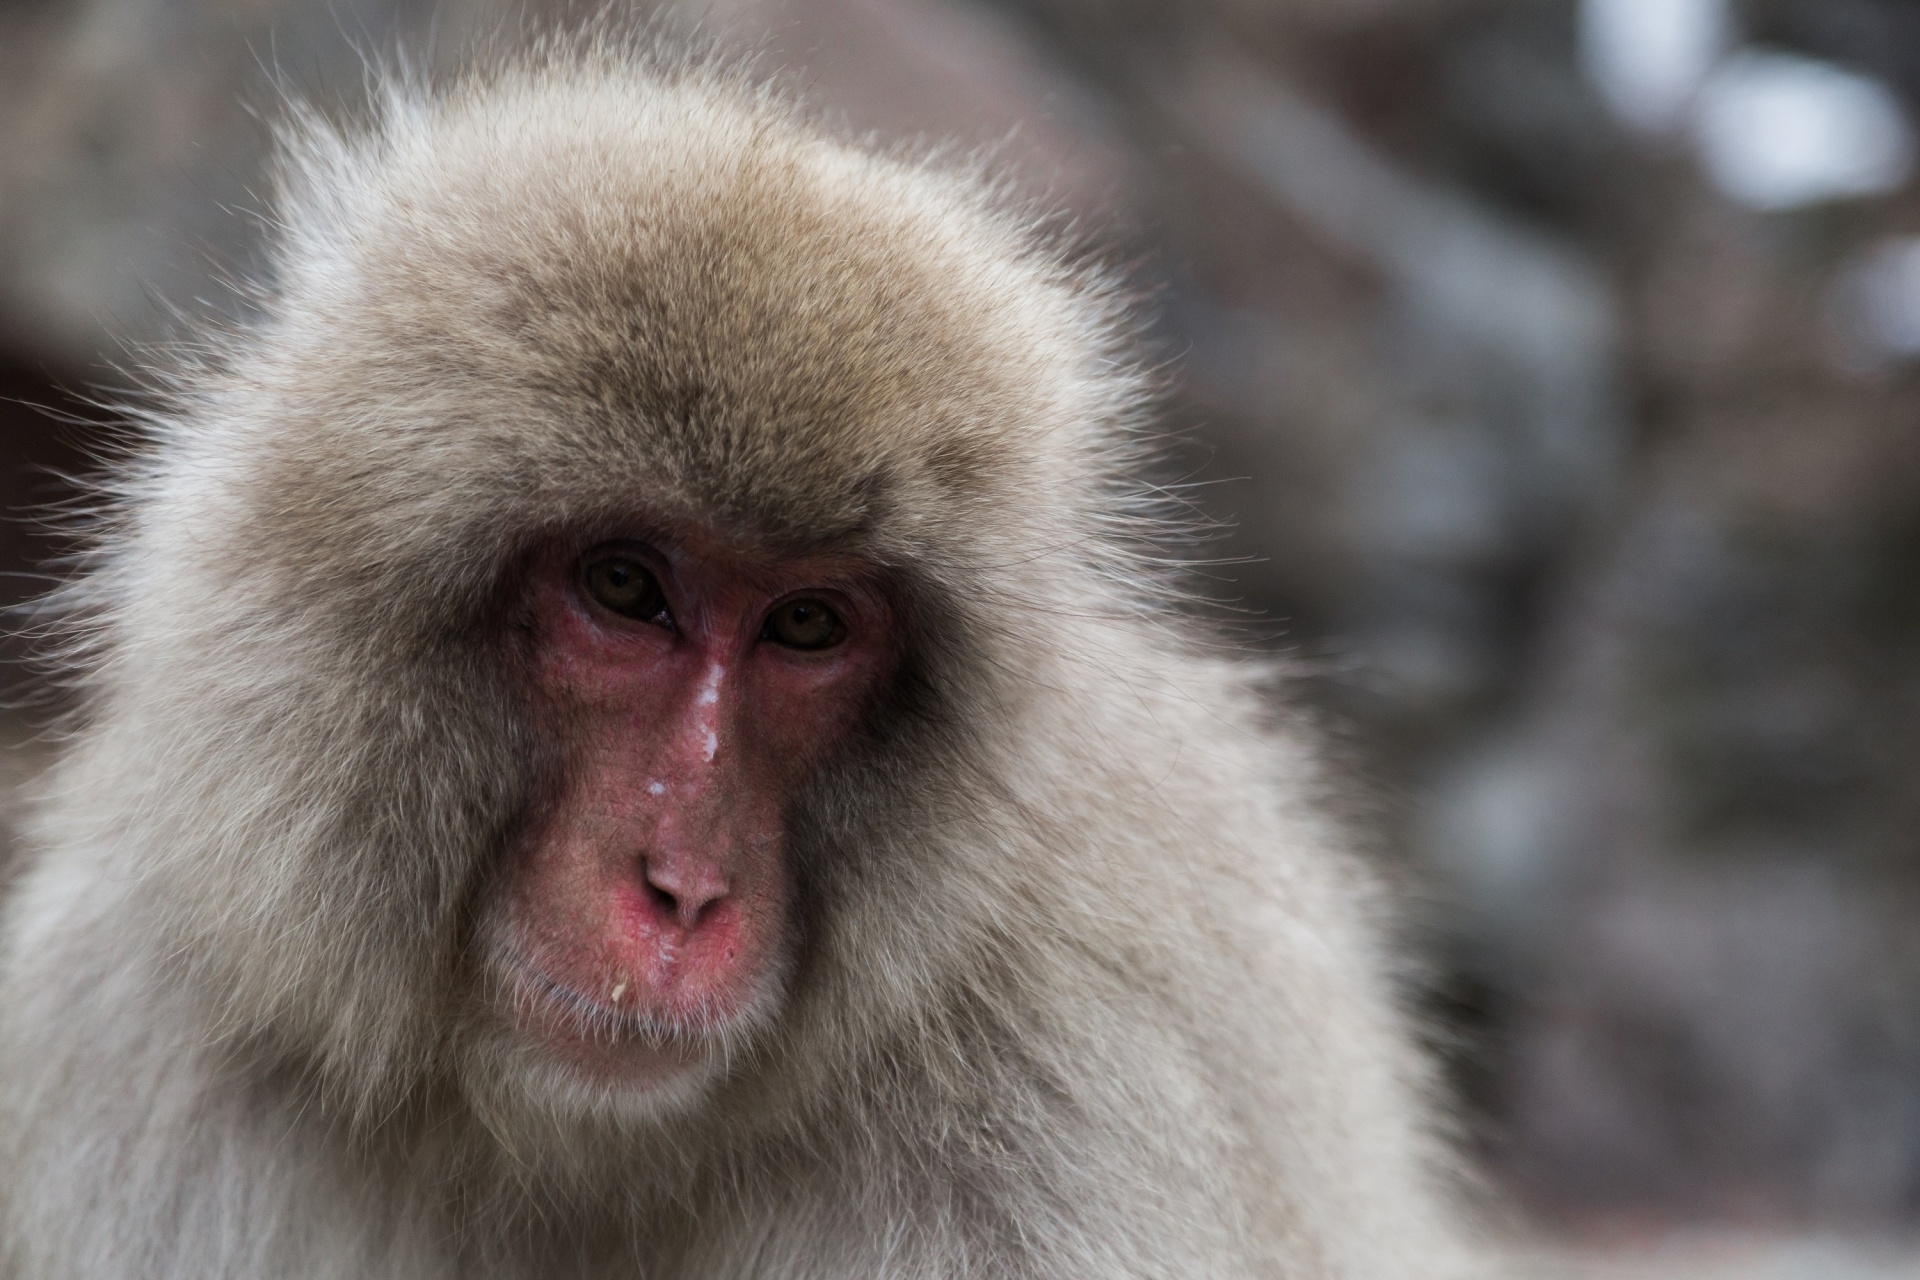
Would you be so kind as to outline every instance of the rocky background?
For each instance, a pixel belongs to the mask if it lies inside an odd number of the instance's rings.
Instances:
[[[1492,1181],[1562,1238],[1682,1253],[1675,1275],[1894,1275],[1920,1270],[1846,1238],[1900,1239],[1920,1224],[1920,305],[1920,190],[1911,179],[1920,96],[1920,4],[1893,0],[711,0],[678,16],[783,73],[846,129],[981,145],[1129,271],[1152,318],[1149,342],[1177,379],[1167,418],[1182,437],[1173,479],[1219,528],[1204,584],[1247,643],[1289,655],[1338,743],[1381,851],[1418,889],[1435,1025]],[[61,544],[43,517],[126,431],[97,401],[188,315],[234,311],[226,282],[253,268],[273,103],[290,94],[351,115],[371,57],[427,64],[554,12],[472,0],[0,0],[0,507],[0,597],[27,599]],[[33,722],[33,679],[10,677]]]

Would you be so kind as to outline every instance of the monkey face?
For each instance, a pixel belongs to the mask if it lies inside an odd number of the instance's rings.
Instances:
[[[552,740],[568,744],[549,796],[512,851],[486,935],[501,1019],[511,1034],[597,1085],[646,1091],[682,1079],[773,1020],[782,1003],[793,947],[793,877],[787,827],[801,789],[848,735],[892,661],[892,625],[884,598],[857,561],[756,555],[708,534],[558,547],[538,557],[528,588],[532,635],[528,676]]]

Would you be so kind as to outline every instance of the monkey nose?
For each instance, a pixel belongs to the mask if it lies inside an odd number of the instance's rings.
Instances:
[[[713,906],[725,898],[729,890],[727,880],[716,871],[696,865],[690,866],[659,858],[650,857],[643,860],[642,875],[649,896],[656,907],[686,930],[694,929]]]

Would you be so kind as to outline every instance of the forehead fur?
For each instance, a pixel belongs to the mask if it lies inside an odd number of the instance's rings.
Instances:
[[[428,458],[500,517],[597,520],[637,505],[671,518],[684,511],[761,536],[814,543],[861,536],[920,542],[903,521],[966,515],[989,490],[995,510],[1069,508],[1090,484],[1136,389],[1112,356],[1112,310],[1100,288],[1065,268],[973,180],[856,149],[810,128],[775,98],[711,70],[652,71],[612,58],[513,68],[434,95],[392,97],[374,131],[355,139],[311,128],[290,147],[280,277],[263,338],[240,362],[241,380],[308,425],[265,439],[288,479],[277,511],[327,490],[325,469],[351,457],[354,476],[385,475],[393,510],[447,496],[408,493],[400,482]],[[341,433],[367,437],[341,454]]]

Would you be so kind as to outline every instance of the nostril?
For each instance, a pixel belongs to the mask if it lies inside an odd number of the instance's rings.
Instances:
[[[664,914],[676,920],[682,928],[693,929],[727,893],[725,883],[699,883],[704,878],[696,876],[694,884],[682,885],[669,868],[649,859],[643,864],[642,879],[650,902]]]
[[[675,896],[648,880],[645,886],[648,895],[653,904],[668,915],[679,915],[679,904]]]

